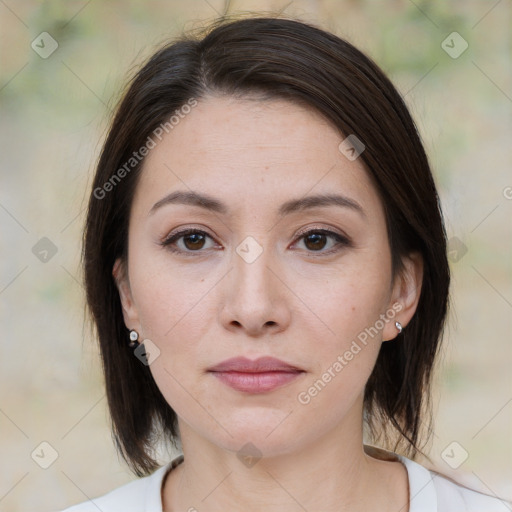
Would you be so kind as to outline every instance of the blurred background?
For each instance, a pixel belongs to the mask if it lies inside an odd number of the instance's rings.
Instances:
[[[434,394],[436,420],[429,454],[439,470],[488,493],[512,498],[512,142],[512,2],[508,0],[434,2],[420,1],[307,0],[265,1],[221,0],[155,1],[56,1],[0,0],[0,344],[0,511],[22,512],[57,510],[100,495],[135,478],[117,456],[111,438],[97,346],[84,327],[83,290],[79,265],[81,230],[94,167],[112,110],[128,75],[165,39],[202,25],[222,14],[278,12],[317,24],[345,38],[370,55],[394,81],[412,111],[429,154],[442,201],[450,244],[450,260],[453,274],[452,307]]]

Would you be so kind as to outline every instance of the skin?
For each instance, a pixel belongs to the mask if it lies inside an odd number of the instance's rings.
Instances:
[[[360,158],[350,162],[337,148],[344,137],[316,112],[286,101],[209,97],[203,100],[148,154],[134,198],[130,217],[128,262],[118,260],[113,268],[123,308],[125,325],[139,333],[139,340],[150,339],[161,352],[149,367],[161,392],[177,414],[185,461],[167,476],[161,493],[165,512],[190,510],[311,511],[408,510],[408,479],[405,467],[398,461],[382,461],[365,453],[363,445],[363,393],[383,340],[392,340],[397,334],[395,319],[405,328],[416,310],[421,290],[422,260],[416,253],[404,259],[405,271],[393,279],[383,206]],[[231,389],[206,370],[230,357],[243,356],[253,359],[269,354],[305,370],[298,378],[271,392],[250,394]],[[396,305],[402,310],[306,405],[296,399],[347,351],[358,335]],[[285,201],[333,191],[344,195],[360,204],[365,215],[346,207],[330,206],[298,211],[280,218],[276,210]],[[192,205],[168,204],[149,214],[153,204],[175,190],[202,192],[219,199],[230,209],[227,216]],[[176,254],[158,243],[178,229],[193,228],[207,232],[204,239],[181,237],[173,246],[183,252]],[[235,250],[250,235],[264,250],[254,262],[248,264]],[[327,229],[348,237],[352,244],[343,246],[329,236],[316,241],[300,236],[302,230]],[[236,454],[249,441],[262,453],[256,464],[248,468]]]

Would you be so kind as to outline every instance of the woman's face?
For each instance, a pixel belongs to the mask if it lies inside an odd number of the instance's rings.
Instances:
[[[128,280],[115,268],[127,327],[139,331],[139,340],[147,339],[151,373],[164,397],[179,417],[180,425],[223,449],[237,451],[248,442],[267,455],[295,451],[342,427],[361,431],[363,390],[375,363],[382,341],[396,337],[395,320],[405,325],[413,314],[419,292],[418,279],[391,281],[391,259],[383,207],[360,158],[350,159],[338,149],[343,137],[319,115],[287,101],[236,100],[225,96],[203,99],[147,155],[132,206],[129,229]],[[234,378],[242,388],[234,388],[208,369],[238,355],[252,360],[269,355],[302,370],[298,373]],[[215,203],[179,199],[193,195],[210,197]],[[163,198],[179,191],[184,194],[171,202]],[[197,233],[172,237],[182,230],[193,230]],[[321,203],[329,195],[337,199]]]

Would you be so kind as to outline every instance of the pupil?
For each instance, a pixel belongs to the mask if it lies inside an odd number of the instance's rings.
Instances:
[[[188,235],[185,239],[185,243],[187,246],[187,239],[190,243],[191,238],[192,240],[192,248],[197,248],[201,246],[202,239],[204,238],[203,235],[199,234],[195,233],[197,234],[192,234]],[[199,241],[199,246],[198,244]]]
[[[322,248],[323,244],[321,244],[321,242],[319,246],[318,242],[324,241],[325,235],[320,233],[316,233],[318,234],[312,234],[307,236],[306,239],[306,244],[309,248],[308,244],[308,240],[312,240],[313,244],[312,248],[317,250]]]

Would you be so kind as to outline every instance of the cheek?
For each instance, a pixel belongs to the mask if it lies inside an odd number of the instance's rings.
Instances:
[[[177,343],[179,338],[183,336],[184,329],[190,337],[194,337],[194,331],[202,324],[198,321],[197,316],[204,316],[204,309],[208,302],[207,297],[209,291],[215,283],[212,274],[200,273],[195,273],[192,269],[174,264],[171,258],[163,252],[159,253],[139,251],[138,255],[135,251],[132,258],[131,282],[133,294],[141,323],[145,336],[164,345]]]
[[[363,257],[345,260],[343,265],[333,268],[327,272],[323,269],[310,271],[307,277],[293,280],[292,276],[289,281],[294,283],[293,289],[304,305],[301,309],[299,323],[307,322],[310,336],[317,340],[317,348],[326,353],[345,351],[350,345],[352,340],[357,339],[360,334],[366,332],[370,329],[376,342],[380,339],[371,328],[376,325],[381,332],[381,326],[377,321],[387,306],[389,299],[389,282],[386,264],[372,263]]]
[[[208,358],[208,350],[212,353],[212,347],[203,347],[204,343],[212,338],[207,334],[211,326],[211,319],[215,317],[212,310],[215,292],[214,287],[218,280],[213,273],[207,275],[199,275],[170,264],[170,258],[153,255],[146,257],[142,252],[138,255],[133,254],[132,289],[144,336],[153,342],[159,350],[159,355],[149,366],[157,385],[170,405],[178,411],[190,410],[194,400],[191,396],[201,396],[197,384],[200,369],[204,368],[213,360]]]
[[[348,408],[361,393],[372,371],[380,349],[381,341],[380,331],[373,329],[382,310],[382,302],[373,289],[372,290],[353,284],[344,288],[341,292],[334,290],[325,300],[322,308],[318,310],[325,328],[325,335],[316,337],[317,342],[313,346],[309,341],[308,348],[311,357],[313,373],[302,388],[303,396],[297,396],[298,401],[302,404],[316,403],[312,410],[320,407],[330,411],[335,415]],[[310,326],[305,332],[311,337],[315,337],[315,327],[318,331],[319,320],[311,320]]]
[[[380,349],[382,325],[379,319],[387,306],[389,284],[385,264],[375,263],[371,265],[369,259],[359,258],[349,262],[341,269],[322,279],[310,274],[308,279],[297,280],[297,294],[305,299],[308,308],[305,308],[300,320],[304,351],[311,355],[311,366],[312,372],[296,397],[296,401],[303,407],[306,414],[313,414],[317,409],[324,414],[332,415],[332,419],[342,416],[362,393],[375,364]]]
[[[325,335],[318,337],[314,347],[309,343],[309,351],[314,370],[304,382],[294,398],[297,410],[306,420],[310,426],[314,423],[318,432],[338,424],[340,420],[358,409],[366,383],[374,367],[381,345],[381,336],[372,329],[382,311],[384,292],[380,293],[375,286],[375,281],[368,286],[365,279],[348,279],[338,281],[323,289],[327,294],[316,304],[321,306],[318,311],[323,323],[329,327],[324,329]],[[314,324],[318,330],[319,320],[311,320],[309,335],[314,337]],[[361,412],[356,412],[354,417],[358,417]]]

